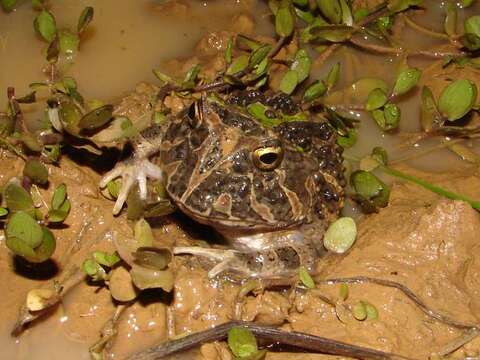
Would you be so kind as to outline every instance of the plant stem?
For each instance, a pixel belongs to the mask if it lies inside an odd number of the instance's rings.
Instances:
[[[480,210],[480,201],[476,201],[471,199],[466,196],[452,192],[421,179],[416,177],[399,171],[386,166],[380,165],[380,168],[386,173],[392,176],[411,182],[423,187],[428,190],[452,200],[461,200],[466,202],[470,204],[475,210]]]

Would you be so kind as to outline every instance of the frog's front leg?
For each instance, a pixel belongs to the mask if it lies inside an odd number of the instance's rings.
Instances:
[[[205,258],[218,263],[209,271],[208,276],[212,278],[223,272],[239,274],[243,276],[266,279],[280,278],[296,274],[300,265],[312,270],[317,255],[316,250],[305,239],[300,231],[285,231],[241,236],[231,239],[234,249],[215,249],[199,247],[174,247],[173,252],[177,255],[186,254]]]
[[[158,166],[149,161],[149,157],[153,155],[159,151],[161,140],[161,128],[157,125],[153,125],[140,133],[132,142],[134,149],[133,154],[130,158],[123,162],[119,163],[101,179],[99,186],[102,188],[106,187],[109,182],[117,178],[121,178],[122,182],[120,190],[115,204],[113,208],[113,214],[118,214],[126,201],[129,191],[138,183],[141,199],[146,199],[147,195],[147,178],[154,179],[163,180],[163,172]]]

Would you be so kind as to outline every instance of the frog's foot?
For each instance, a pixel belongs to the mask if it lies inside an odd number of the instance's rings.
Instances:
[[[147,178],[162,180],[163,178],[163,174],[162,170],[147,159],[131,159],[116,165],[114,169],[107,173],[101,180],[99,185],[102,189],[111,181],[117,178],[121,178],[122,180],[121,188],[118,195],[116,202],[113,208],[113,214],[116,215],[120,212],[127,198],[129,192],[137,182],[138,183],[141,199],[146,199],[147,195]]]
[[[242,268],[240,259],[242,254],[240,252],[233,250],[228,250],[205,248],[197,246],[190,247],[175,247],[172,252],[176,255],[192,255],[206,258],[211,261],[218,262],[208,273],[208,278],[213,278],[223,272],[228,272],[232,271],[237,272],[244,272]]]

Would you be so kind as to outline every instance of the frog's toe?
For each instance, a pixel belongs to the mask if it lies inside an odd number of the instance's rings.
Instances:
[[[113,214],[116,215],[120,212],[127,198],[130,191],[136,183],[138,183],[140,192],[140,199],[146,199],[147,195],[147,178],[162,180],[163,178],[163,174],[162,170],[147,159],[141,159],[143,160],[129,161],[118,164],[115,168],[106,174],[101,180],[99,185],[102,189],[111,181],[121,177],[122,181],[121,187],[116,202],[113,208]]]

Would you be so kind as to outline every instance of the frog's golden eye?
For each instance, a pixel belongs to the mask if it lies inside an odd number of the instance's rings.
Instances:
[[[280,165],[283,158],[284,153],[282,147],[278,146],[268,146],[266,147],[261,147],[255,150],[252,155],[253,162],[256,167],[261,170],[266,170],[268,171],[273,170]]]

